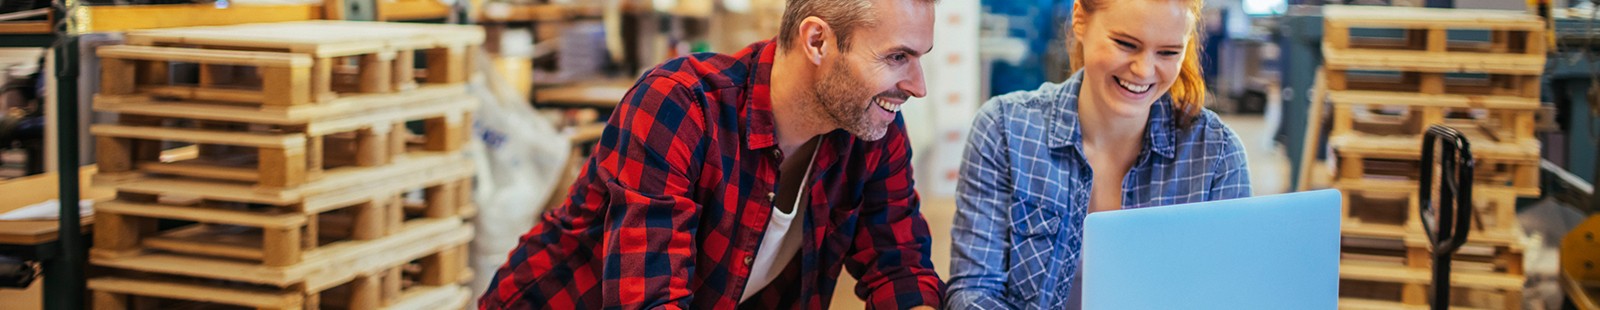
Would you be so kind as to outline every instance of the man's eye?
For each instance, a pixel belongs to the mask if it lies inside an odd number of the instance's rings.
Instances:
[[[904,54],[893,54],[888,57],[888,59],[892,62],[897,64],[906,62],[909,58]]]

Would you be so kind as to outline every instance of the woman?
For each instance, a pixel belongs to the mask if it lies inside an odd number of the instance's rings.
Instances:
[[[1237,136],[1212,112],[1203,109],[1205,87],[1199,67],[1197,29],[1202,0],[1079,0],[1074,9],[1072,58],[1075,74],[1063,84],[1045,84],[1035,91],[1013,93],[991,99],[980,111],[967,147],[958,190],[958,211],[952,232],[954,247],[948,299],[952,309],[1075,308],[1081,300],[1078,274],[1083,220],[1091,212],[1247,197],[1250,192],[1245,154]]]

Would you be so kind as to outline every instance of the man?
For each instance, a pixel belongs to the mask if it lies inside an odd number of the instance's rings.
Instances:
[[[618,106],[564,206],[546,212],[497,273],[478,305],[483,309],[626,309],[827,308],[842,267],[861,281],[854,291],[874,309],[940,308],[943,286],[929,259],[931,240],[913,185],[908,139],[898,111],[907,98],[926,94],[919,57],[932,48],[933,0],[789,0],[776,41],[757,42],[732,55],[703,54],[671,60],[646,73]]]

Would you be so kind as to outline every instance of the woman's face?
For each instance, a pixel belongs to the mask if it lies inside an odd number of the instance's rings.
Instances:
[[[1080,91],[1080,102],[1095,105],[1105,112],[1124,117],[1139,117],[1147,115],[1151,105],[1173,86],[1184,58],[1189,35],[1195,23],[1195,16],[1183,1],[1163,0],[1122,0],[1106,2],[1091,16],[1081,9],[1075,9],[1073,31],[1083,44],[1084,77]]]

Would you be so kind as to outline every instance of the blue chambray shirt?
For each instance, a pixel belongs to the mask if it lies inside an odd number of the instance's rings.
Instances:
[[[1011,93],[991,99],[979,110],[966,148],[958,186],[957,214],[954,220],[952,262],[947,304],[949,309],[1061,309],[1067,306],[1072,290],[1071,280],[1077,272],[1082,238],[1082,225],[1087,212],[1093,173],[1082,150],[1077,97],[1083,73],[1079,72],[1062,84],[1047,83],[1033,91]],[[1251,192],[1244,149],[1237,136],[1207,109],[1187,128],[1178,128],[1174,121],[1170,96],[1163,96],[1151,109],[1140,156],[1123,181],[1123,209],[1248,197]]]

